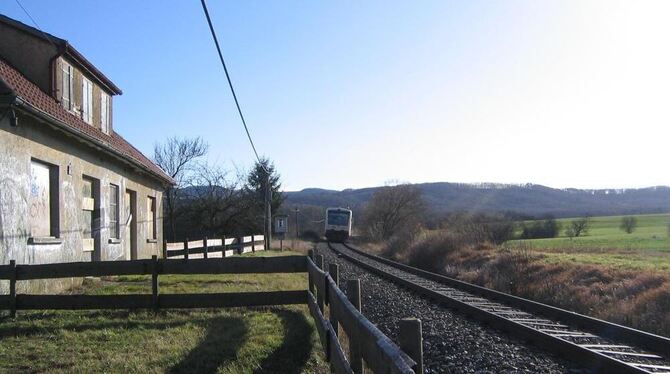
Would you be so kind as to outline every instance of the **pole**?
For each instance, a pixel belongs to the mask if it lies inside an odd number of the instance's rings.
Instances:
[[[264,248],[269,251],[271,247],[271,218],[271,202],[272,198],[271,183],[271,176],[269,172],[266,173],[265,194],[265,227],[264,231],[265,237]]]
[[[298,239],[298,234],[299,232],[298,227],[298,216],[299,210],[296,206],[295,211],[295,219],[296,235],[296,239]]]

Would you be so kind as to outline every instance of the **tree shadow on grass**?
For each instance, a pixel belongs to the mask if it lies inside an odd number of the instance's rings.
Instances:
[[[8,317],[0,319],[0,342],[6,337],[28,337],[41,334],[52,333],[62,330],[78,333],[90,330],[117,329],[145,329],[162,330],[182,326],[188,323],[206,326],[212,318],[208,316],[200,316],[193,318],[173,321],[151,320],[133,320],[127,319],[132,312],[122,311],[97,311],[82,315],[90,321],[86,322],[79,320],[60,323],[58,318],[67,318],[72,316],[49,313],[43,313],[24,316],[25,320],[15,319]],[[104,318],[104,320],[97,319]]]
[[[190,351],[184,359],[166,372],[171,373],[216,373],[218,368],[226,363],[236,359],[238,351],[246,341],[248,332],[248,327],[246,323],[242,318],[232,317],[219,317],[208,320],[206,335],[195,348]]]
[[[310,357],[312,349],[312,327],[305,318],[305,314],[295,310],[274,308],[273,307],[272,312],[280,317],[284,330],[284,335],[282,344],[267,357],[263,361],[258,369],[254,370],[254,374],[277,373],[301,373],[308,361]]]

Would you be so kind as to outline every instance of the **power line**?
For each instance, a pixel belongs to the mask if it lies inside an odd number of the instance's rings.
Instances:
[[[223,68],[233,97],[240,117],[242,122],[250,144],[256,157],[257,162],[266,174],[265,193],[264,202],[265,200],[265,220],[264,229],[266,250],[270,250],[272,231],[271,227],[272,219],[272,211],[271,204],[272,196],[270,172],[261,161],[251,136],[234,89],[229,73],[227,69],[219,43],[209,14],[205,0],[201,0],[201,4],[204,12]]]
[[[58,47],[52,40],[41,28],[27,10],[20,2],[19,0],[14,0],[17,4],[23,11],[31,21],[35,27],[47,40],[50,43],[57,49],[58,49]]]
[[[257,160],[259,164],[266,173],[269,174],[268,170],[265,167],[261,161],[251,136],[239,103],[228,71],[225,62],[209,13],[206,5],[205,0],[200,0],[210,29],[216,48],[228,82],[229,86],[237,108],[240,117],[249,141],[254,153]]]

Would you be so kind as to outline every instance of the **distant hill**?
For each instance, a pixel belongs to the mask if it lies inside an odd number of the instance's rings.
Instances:
[[[424,199],[435,213],[444,213],[458,211],[481,212],[513,212],[518,214],[538,217],[546,215],[553,215],[557,217],[571,217],[585,215],[607,215],[657,213],[670,212],[670,187],[654,187],[635,189],[605,189],[593,190],[571,189],[557,189],[535,184],[517,185],[491,184],[467,184],[443,182],[416,184],[422,190]],[[349,189],[341,191],[311,188],[293,192],[286,192],[286,205],[341,206],[358,210],[368,201],[379,187],[358,189]]]

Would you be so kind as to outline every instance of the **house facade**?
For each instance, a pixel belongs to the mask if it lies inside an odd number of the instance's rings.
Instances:
[[[0,265],[15,259],[18,264],[137,259],[161,254],[163,237],[162,222],[162,191],[174,181],[149,159],[113,130],[113,98],[122,91],[66,41],[0,15]],[[62,282],[42,282],[38,289],[52,290],[68,286],[76,279]]]

